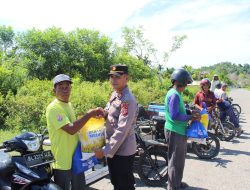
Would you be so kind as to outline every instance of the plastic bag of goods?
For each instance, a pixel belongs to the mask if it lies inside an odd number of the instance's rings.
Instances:
[[[186,132],[186,136],[190,138],[198,138],[202,139],[203,138],[207,138],[208,136],[207,132],[205,128],[200,121],[193,121],[187,129]]]
[[[90,118],[84,126],[80,131],[80,139],[82,146],[82,152],[88,153],[93,152],[92,149],[95,148],[102,148],[105,144],[105,139],[104,135],[105,127],[105,122],[104,118],[96,119],[98,118]]]
[[[200,121],[205,128],[207,130],[209,122],[209,116],[207,111],[205,110],[207,109],[202,109],[201,113],[200,111],[201,116],[201,120]]]

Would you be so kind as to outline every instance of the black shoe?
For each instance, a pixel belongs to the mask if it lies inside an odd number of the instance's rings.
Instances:
[[[181,182],[180,189],[184,189],[188,187],[190,186],[186,183],[185,182]]]

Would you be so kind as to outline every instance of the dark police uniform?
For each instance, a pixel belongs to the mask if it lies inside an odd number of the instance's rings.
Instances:
[[[133,190],[135,182],[133,174],[133,166],[134,158],[136,150],[136,140],[135,133],[134,129],[136,124],[136,119],[138,112],[138,106],[135,98],[126,86],[119,95],[117,92],[113,92],[109,101],[105,109],[106,109],[108,113],[106,123],[106,144],[103,150],[104,154],[107,158],[111,182],[114,186],[114,190]],[[127,66],[121,65],[115,65],[111,67],[110,75],[114,74],[121,72],[127,74],[128,69]]]

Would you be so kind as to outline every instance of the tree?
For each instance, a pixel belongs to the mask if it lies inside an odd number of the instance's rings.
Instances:
[[[157,53],[157,49],[155,49],[153,43],[148,40],[144,37],[144,30],[142,26],[140,26],[137,28],[133,27],[133,28],[124,27],[122,31],[123,32],[122,36],[124,39],[124,43],[123,48],[129,53],[136,56],[138,59],[143,61],[143,63],[151,68],[151,73],[154,73],[158,77],[162,85],[162,75],[168,75],[168,73],[164,72],[164,64],[159,63],[159,62],[156,55]],[[173,43],[171,48],[169,52],[165,52],[163,58],[165,62],[166,63],[172,53],[181,47],[183,40],[187,38],[186,34],[181,36],[174,36],[173,39]]]
[[[172,39],[173,43],[170,50],[169,51],[164,53],[164,62],[167,63],[169,59],[173,52],[174,52],[181,47],[183,42],[187,37],[186,35],[181,35],[183,36],[174,36]]]
[[[26,66],[28,71],[28,75],[33,78],[46,79],[50,79],[58,73],[63,71],[67,71],[68,65],[66,57],[68,56],[65,51],[66,37],[64,33],[60,29],[52,27],[44,31],[33,29],[23,33],[18,36],[17,40],[22,53],[23,59],[26,59]]]
[[[133,28],[124,27],[122,30],[122,36],[124,39],[124,47],[127,52],[132,53],[132,55],[135,55],[138,59],[143,61],[145,65],[151,66],[153,64],[152,63],[156,62],[156,54],[157,50],[153,47],[153,43],[152,43],[148,40],[144,38],[144,34],[143,32],[144,30],[142,26],[140,26],[137,28],[133,27]]]
[[[113,63],[113,53],[111,50],[112,42],[113,41],[106,36],[99,33],[101,32],[85,29],[78,29],[68,34],[68,38],[69,42],[68,45],[67,52],[69,56],[69,61],[71,64],[71,68],[73,71],[72,75],[78,74],[82,76],[82,79],[89,81],[103,80],[107,80],[107,74],[109,70],[109,66]]]
[[[122,48],[116,47],[116,51],[114,55],[114,61],[112,61],[116,64],[121,63],[126,65],[129,66],[129,72],[130,78],[134,81],[139,81],[139,80],[152,78],[154,76],[154,72],[152,70],[149,66],[144,64],[143,60],[141,60],[134,56],[129,54],[129,53]]]
[[[69,33],[65,33],[59,28],[52,27],[44,31],[33,29],[20,35],[18,39],[19,45],[22,51],[23,56],[27,61],[27,67],[29,75],[34,78],[45,79],[52,79],[56,74],[65,73],[72,76],[79,75],[84,80],[93,81],[106,79],[109,66],[112,62],[112,54],[110,50],[112,42],[108,37],[101,35],[98,31],[94,31],[85,29],[78,29]]]
[[[13,31],[12,27],[8,26],[9,27],[5,26],[0,26],[0,46],[1,52],[2,50],[5,56],[6,54],[8,49],[11,48],[14,42],[15,33]]]
[[[22,60],[18,61],[16,57],[12,58],[11,57],[4,60],[4,64],[0,65],[0,94],[4,95],[5,97],[10,90],[13,94],[16,94],[18,89],[19,88],[24,84],[27,79],[27,72],[25,68],[23,67],[22,66],[24,61]]]

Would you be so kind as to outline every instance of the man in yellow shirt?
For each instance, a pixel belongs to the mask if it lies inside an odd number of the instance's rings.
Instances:
[[[55,77],[53,81],[54,87],[53,91],[56,97],[48,106],[46,110],[47,125],[49,134],[49,137],[51,141],[51,150],[54,156],[56,161],[53,165],[55,183],[56,183],[64,190],[80,190],[84,188],[85,184],[85,180],[84,173],[76,175],[71,171],[72,160],[73,154],[77,145],[79,138],[77,133],[91,117],[100,117],[104,116],[104,111],[102,108],[98,108],[90,110],[80,119],[76,120],[75,114],[71,102],[70,104],[69,99],[71,92],[71,86],[72,82],[70,77],[64,74],[60,74]]]

